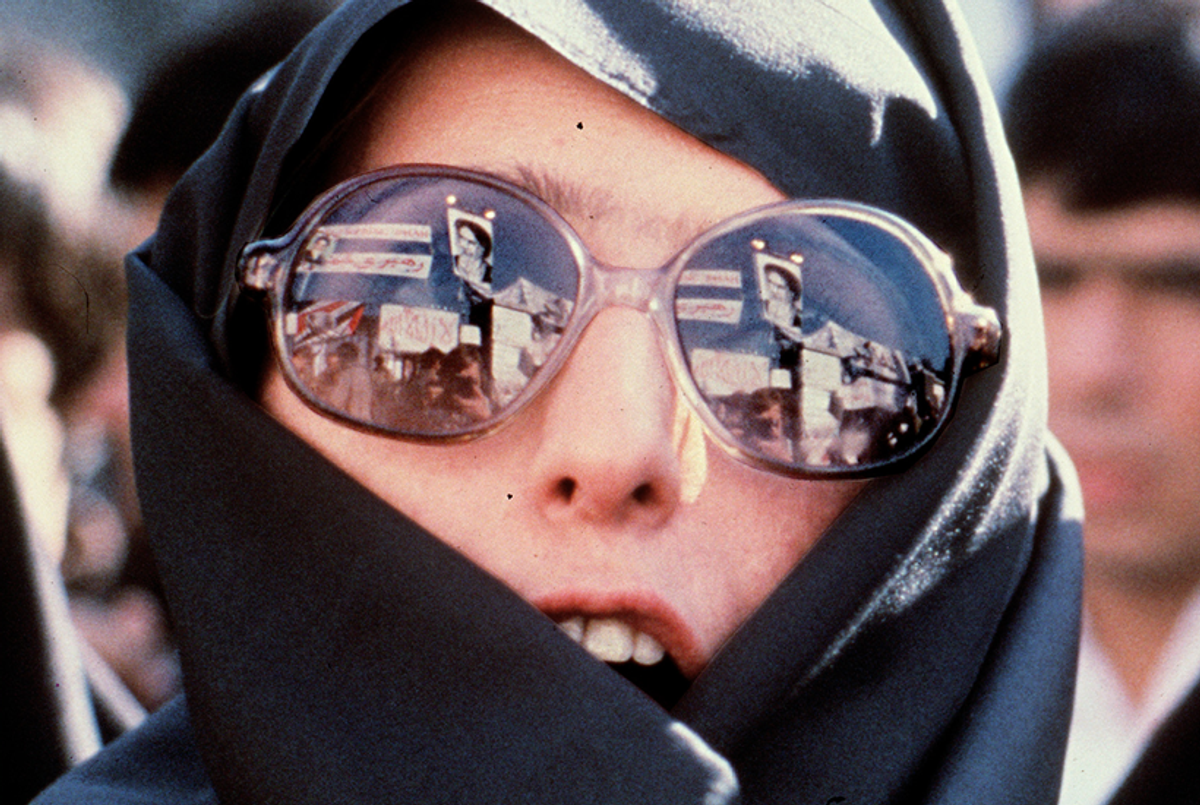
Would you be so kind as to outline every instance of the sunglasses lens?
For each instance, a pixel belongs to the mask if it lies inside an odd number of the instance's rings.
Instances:
[[[325,211],[303,236],[284,298],[283,345],[292,383],[318,407],[368,427],[416,437],[452,436],[485,430],[499,420],[533,382],[565,328],[578,291],[578,265],[571,248],[555,227],[527,204],[499,188],[445,177],[416,176],[381,180],[356,189]]]
[[[950,334],[938,292],[917,252],[903,239],[877,223],[843,213],[818,215],[807,210],[766,213],[705,243],[689,259],[678,279],[675,304],[681,347],[696,387],[729,442],[762,460],[796,470],[818,472],[847,467],[867,469],[900,460],[925,445],[945,417],[953,372]]]

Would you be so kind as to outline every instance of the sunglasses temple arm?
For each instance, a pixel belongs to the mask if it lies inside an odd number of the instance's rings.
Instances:
[[[948,328],[952,336],[956,357],[955,362],[963,376],[993,365],[998,362],[1002,337],[1002,327],[995,309],[977,304],[969,292],[962,287],[953,268],[953,263],[946,253],[934,247],[930,256],[934,264],[933,278],[939,288],[945,306]]]
[[[991,366],[998,362],[1002,337],[1002,331],[998,316],[993,309],[976,304],[967,293],[963,292],[956,301],[952,315],[956,342],[963,351],[962,371],[965,375]]]
[[[244,249],[238,260],[237,268],[238,280],[244,288],[260,292],[267,292],[272,288],[281,264],[270,242],[252,243]]]

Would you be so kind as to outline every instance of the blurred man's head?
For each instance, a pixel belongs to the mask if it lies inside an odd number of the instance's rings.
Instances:
[[[1008,123],[1014,154],[1021,174],[1044,299],[1050,361],[1051,425],[1077,462],[1085,493],[1089,571],[1130,583],[1191,585],[1200,573],[1200,356],[1193,350],[1200,338],[1200,68],[1184,16],[1147,7],[1138,19],[1086,22],[1036,51],[1010,95]]]

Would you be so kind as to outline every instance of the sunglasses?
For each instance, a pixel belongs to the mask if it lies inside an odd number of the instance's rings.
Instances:
[[[741,213],[702,233],[665,265],[654,270],[613,267],[597,262],[561,215],[527,190],[483,173],[438,166],[399,166],[351,178],[318,197],[286,236],[247,244],[238,263],[241,287],[265,295],[277,362],[289,386],[314,410],[357,429],[418,442],[451,442],[486,435],[507,423],[551,383],[596,313],[615,304],[644,312],[653,323],[676,386],[715,441],[740,460],[786,475],[809,478],[865,477],[899,469],[929,447],[948,420],[965,374],[996,362],[1001,332],[995,311],[976,305],[956,280],[949,257],[905,221],[881,210],[844,201],[788,201]]]

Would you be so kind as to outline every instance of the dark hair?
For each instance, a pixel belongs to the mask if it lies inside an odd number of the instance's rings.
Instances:
[[[22,182],[0,167],[0,289],[0,329],[27,328],[41,339],[53,354],[56,370],[51,402],[61,408],[84,386],[122,335],[125,304],[124,288],[119,259],[89,242],[69,244],[55,229],[42,193],[35,187]]]
[[[1056,181],[1067,205],[1079,209],[1113,208],[1163,198],[1200,202],[1200,69],[1187,13],[1178,7],[1152,2],[1108,4],[1048,33],[1033,49],[1009,92],[1006,113],[1007,133],[1019,173],[1025,184],[1042,177]]]
[[[476,239],[483,248],[483,259],[490,257],[492,250],[492,239],[488,232],[481,226],[475,222],[465,218],[461,218],[456,221],[454,226],[456,238],[459,229],[466,228],[473,233]]]
[[[49,216],[41,194],[36,189],[15,179],[4,169],[0,167],[0,209],[5,210],[0,217],[0,270],[3,274],[3,284],[10,291],[0,296],[0,329],[30,326],[29,315],[24,297],[26,274],[35,279],[43,274],[54,244]]]
[[[787,285],[792,294],[797,297],[801,296],[802,290],[800,280],[791,272],[785,268],[775,263],[767,263],[763,269],[764,275],[768,275],[773,274],[781,277]]]

